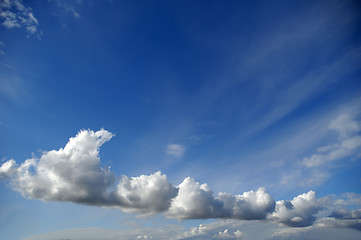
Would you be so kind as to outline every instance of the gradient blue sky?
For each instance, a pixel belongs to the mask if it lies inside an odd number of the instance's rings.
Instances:
[[[141,1],[59,0],[0,0],[0,157],[3,163],[13,159],[20,165],[27,159],[39,159],[47,151],[60,149],[81,130],[106,130],[115,135],[99,149],[100,166],[109,166],[116,176],[136,177],[161,171],[174,186],[178,186],[185,178],[190,177],[201,184],[206,182],[214,193],[226,192],[234,195],[264,187],[274,200],[289,200],[311,190],[317,193],[317,199],[327,199],[332,202],[317,212],[317,220],[313,225],[303,228],[296,228],[265,221],[199,219],[179,221],[160,214],[138,218],[140,214],[126,213],[119,209],[90,206],[63,201],[42,201],[33,196],[22,196],[8,177],[0,185],[0,239],[111,239],[115,236],[121,239],[148,239],[151,235],[155,239],[270,239],[276,238],[359,239],[361,235],[361,137],[361,5],[359,1]],[[358,217],[337,219],[333,213],[341,208],[358,213]],[[356,225],[337,223],[340,219],[354,221]]]

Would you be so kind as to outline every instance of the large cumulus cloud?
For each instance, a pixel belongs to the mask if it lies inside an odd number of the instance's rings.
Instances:
[[[145,214],[150,213],[157,213],[162,212],[168,209],[171,201],[177,194],[177,189],[172,185],[168,181],[166,176],[162,175],[160,171],[155,173],[148,176],[146,175],[142,175],[138,177],[131,177],[123,176],[118,185],[115,195],[121,205],[126,207],[126,211],[133,212],[140,212]]]
[[[324,206],[324,202],[317,198],[316,193],[312,191],[300,195],[291,200],[274,201],[263,187],[255,191],[249,191],[236,195],[225,193],[214,194],[207,184],[201,184],[189,177],[184,179],[182,183],[177,186],[172,185],[164,174],[159,171],[153,174],[135,177],[119,176],[110,171],[110,167],[102,166],[99,157],[99,150],[101,146],[112,138],[113,134],[103,129],[96,132],[89,130],[82,130],[74,137],[70,138],[65,147],[43,153],[41,157],[28,159],[19,165],[12,159],[5,162],[0,168],[0,180],[9,180],[11,187],[27,198],[48,201],[63,201],[91,205],[121,208],[123,211],[144,214],[151,214],[164,213],[168,218],[187,219],[205,219],[209,218],[274,221],[291,227],[303,227],[312,225],[316,219],[316,215]],[[344,212],[340,210],[317,224],[344,226],[360,229],[360,211]],[[219,237],[231,235],[225,230],[219,233]]]
[[[315,191],[310,191],[307,193],[302,194],[289,201],[282,200],[276,202],[276,208],[270,217],[270,219],[275,220],[283,224],[294,227],[303,227],[312,225],[316,219],[316,215],[323,207],[322,203],[317,197]]]
[[[100,166],[99,151],[99,147],[111,138],[112,134],[104,130],[97,131],[99,132],[87,131],[82,131],[78,133],[76,137],[71,138],[64,148],[43,153],[40,159],[35,158],[29,159],[19,166],[17,170],[17,174],[13,177],[11,182],[12,186],[24,196],[47,201],[67,201],[90,204],[107,203],[107,191],[114,183],[115,179],[109,168]]]
[[[111,133],[103,129],[96,132],[89,130],[80,131],[75,137],[71,138],[64,148],[43,153],[43,155],[39,158],[28,159],[18,167],[13,159],[4,163],[0,169],[0,179],[10,179],[11,186],[25,197],[47,201],[65,201],[92,205],[121,207],[125,210],[146,213],[161,212],[168,208],[171,200],[177,193],[176,188],[171,185],[167,180],[166,176],[158,172],[149,176],[143,176],[132,178],[124,176],[119,179],[111,172],[109,167],[103,167],[100,165],[99,152],[99,148],[113,137]]]
[[[172,204],[167,214],[168,216],[182,219],[215,218],[230,218],[250,220],[251,219],[264,219],[266,215],[274,210],[275,203],[271,196],[267,193],[266,193],[264,188],[260,188],[255,192],[252,191],[243,193],[242,195],[233,195],[226,193],[220,193],[215,197],[207,184],[200,184],[193,179],[188,177],[179,186],[179,193],[175,199],[173,199]]]

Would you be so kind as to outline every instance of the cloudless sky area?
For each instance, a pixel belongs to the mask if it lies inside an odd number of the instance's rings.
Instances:
[[[16,0],[0,0],[0,238],[9,240],[82,239],[106,240],[113,239],[361,239],[361,1],[339,1],[218,1]]]

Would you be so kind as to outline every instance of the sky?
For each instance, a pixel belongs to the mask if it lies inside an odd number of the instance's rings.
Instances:
[[[0,238],[11,240],[48,240],[173,239],[361,239],[361,1],[280,1],[214,1],[16,0],[0,0]]]

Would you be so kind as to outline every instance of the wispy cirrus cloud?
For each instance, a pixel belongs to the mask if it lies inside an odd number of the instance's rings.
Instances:
[[[0,49],[0,55],[5,55],[5,54],[4,50]],[[0,48],[4,47],[4,43],[0,41]]]
[[[267,158],[273,155],[277,156],[270,166],[278,170],[279,176],[279,183],[286,188],[315,188],[323,184],[329,179],[333,177],[336,168],[341,168],[346,169],[359,163],[361,151],[360,132],[360,99],[357,98],[333,108],[320,114],[308,116],[297,124],[297,129],[293,135],[286,134],[284,138],[278,143],[272,147],[270,152],[263,153],[262,157]],[[287,131],[286,133],[292,132],[296,127]],[[289,151],[285,155],[285,148]]]
[[[361,122],[359,119],[360,111],[354,108],[354,111],[347,113],[340,114],[340,115],[331,121],[328,127],[332,131],[336,131],[338,134],[338,141],[331,143],[327,145],[318,147],[315,153],[308,157],[306,157],[301,160],[301,164],[309,168],[312,168],[339,160],[356,156],[357,158],[361,153],[361,138],[360,134],[361,126]]]
[[[0,74],[0,92],[1,96],[0,98],[5,98],[14,102],[18,103],[22,103],[26,99],[29,97],[29,87],[27,83],[21,78],[15,75]],[[0,63],[0,65],[2,65],[7,68],[14,69],[13,67],[6,64],[4,64]]]
[[[0,3],[0,18],[3,22],[1,24],[5,27],[9,29],[16,28],[24,28],[30,34],[35,35],[40,38],[42,34],[39,29],[39,25],[38,21],[35,17],[31,8],[24,5],[22,0],[5,0]]]
[[[175,157],[180,158],[184,155],[185,151],[185,147],[183,145],[179,144],[168,144],[166,148],[166,152],[167,154]]]
[[[64,13],[72,15],[75,18],[79,18],[80,16],[80,14],[78,12],[71,3],[68,3],[68,1],[52,0],[48,0],[54,3],[57,7],[57,8],[61,9]],[[78,5],[82,4],[82,1],[78,1],[80,0],[76,1]]]

